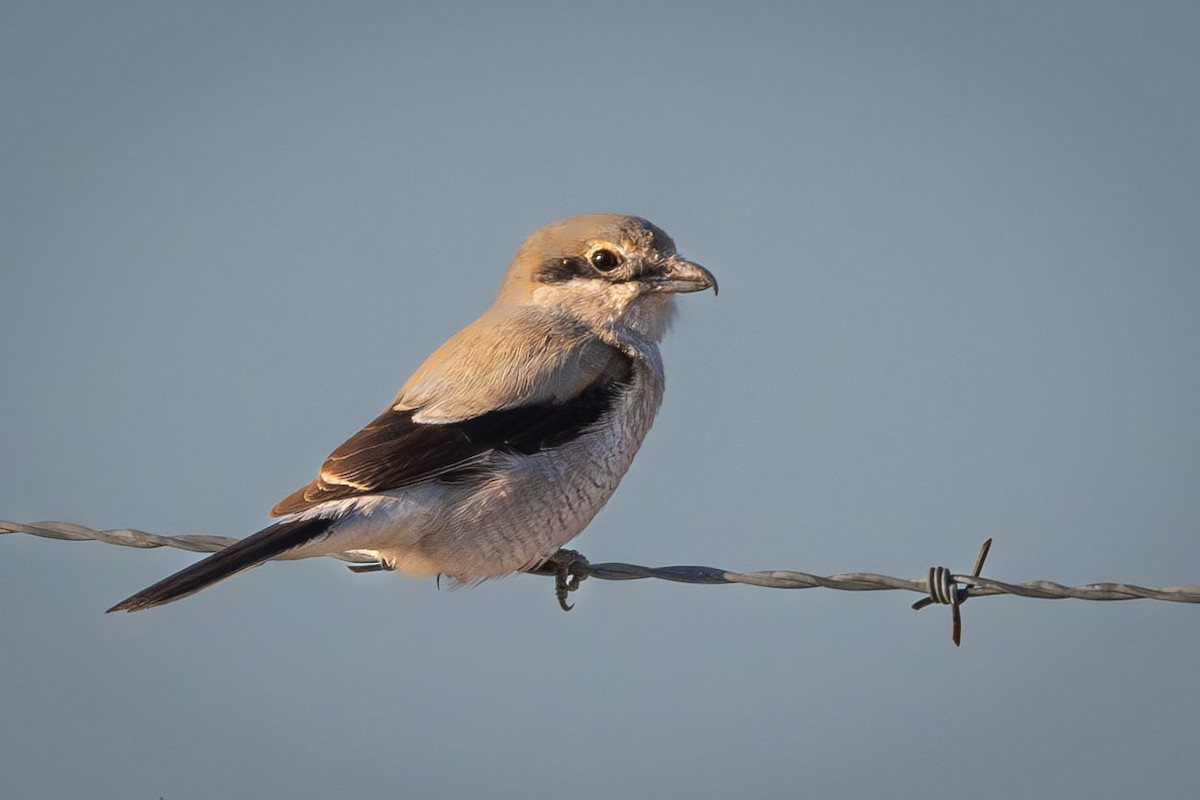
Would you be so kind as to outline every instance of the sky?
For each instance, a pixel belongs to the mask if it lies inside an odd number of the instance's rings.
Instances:
[[[575,544],[591,560],[920,577],[934,564],[967,572],[984,538],[996,539],[984,573],[999,580],[1122,581],[1151,586],[1200,583],[1200,7],[1193,3],[610,3],[0,3],[0,518],[243,537],[266,524],[269,507],[312,477],[325,454],[374,416],[430,351],[487,307],[520,240],[546,221],[609,210],[648,217],[720,279],[721,295],[687,295],[663,349],[669,387],[658,421],[618,493]],[[952,647],[946,609],[908,610],[916,595],[588,581],[563,615],[547,578],[520,575],[455,592],[391,574],[354,575],[332,559],[266,565],[180,603],[140,614],[104,615],[106,607],[196,559],[194,554],[0,536],[0,795],[16,798],[464,797],[543,798],[928,795],[931,786],[979,797],[1186,797],[1198,783],[1200,608],[1180,604],[978,599],[965,605],[963,647]]]

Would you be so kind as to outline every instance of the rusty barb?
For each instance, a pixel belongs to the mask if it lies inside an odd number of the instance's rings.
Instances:
[[[920,610],[931,604],[943,604],[951,606],[952,618],[952,640],[956,646],[960,646],[962,623],[960,606],[968,599],[970,592],[969,584],[959,587],[959,581],[947,568],[939,566],[930,568],[927,581],[929,596],[918,601],[912,605],[912,610]],[[992,539],[988,538],[982,545],[971,574],[971,578],[978,578],[992,544]]]

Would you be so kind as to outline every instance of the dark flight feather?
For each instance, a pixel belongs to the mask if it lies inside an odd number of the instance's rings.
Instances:
[[[603,374],[573,398],[562,403],[545,402],[491,411],[473,418],[449,423],[422,423],[413,420],[414,411],[386,411],[330,454],[323,466],[320,477],[290,495],[271,509],[274,516],[300,512],[326,501],[397,489],[430,479],[456,480],[494,451],[533,454],[544,448],[559,446],[575,438],[610,410],[621,391],[628,387],[633,367],[623,358],[617,374]]]
[[[132,612],[168,603],[199,591],[219,581],[278,556],[325,533],[333,521],[327,517],[278,522],[217,552],[210,556],[177,572],[115,605],[107,612],[122,611]]]

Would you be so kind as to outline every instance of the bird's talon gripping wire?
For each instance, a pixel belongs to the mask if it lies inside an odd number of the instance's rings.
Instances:
[[[576,551],[561,549],[540,565],[529,571],[534,574],[553,575],[555,579],[555,594],[561,609],[567,612],[571,611],[575,605],[567,602],[568,595],[578,589],[583,580],[587,579],[589,563],[587,559]]]

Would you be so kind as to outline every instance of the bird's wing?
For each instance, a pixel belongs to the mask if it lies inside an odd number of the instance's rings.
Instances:
[[[567,442],[592,425],[608,410],[631,379],[632,365],[625,354],[592,338],[532,335],[512,336],[480,336],[475,324],[448,342],[413,376],[391,407],[331,453],[316,479],[278,503],[271,511],[276,516],[297,513],[324,502],[397,489],[434,478],[453,479],[498,451],[529,454]]]

